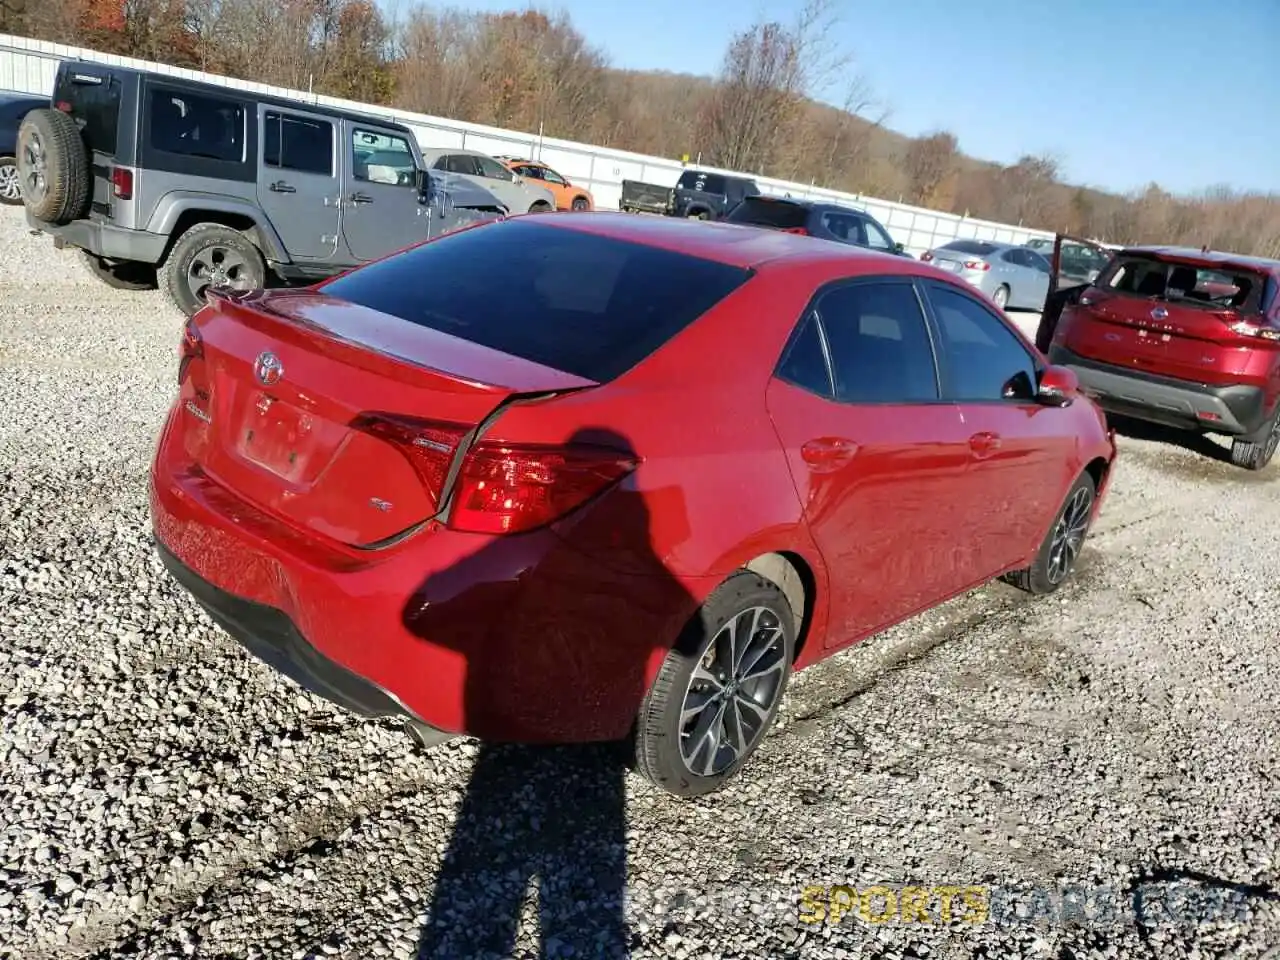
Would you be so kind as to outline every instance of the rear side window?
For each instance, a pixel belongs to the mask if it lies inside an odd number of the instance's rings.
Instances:
[[[459,231],[352,272],[321,286],[326,294],[544,365],[599,382],[609,381],[636,365],[751,277],[751,271],[650,246],[514,219]]]
[[[71,70],[59,72],[53,99],[58,108],[69,113],[79,126],[89,149],[113,156],[118,148],[117,138],[122,88],[119,79],[95,74],[81,74],[79,82]]]
[[[171,154],[222,161],[240,162],[244,160],[246,126],[244,106],[234,101],[183,91],[152,88],[149,99],[149,127],[154,148]]]
[[[726,180],[723,175],[711,174],[695,171],[686,171],[681,176],[677,184],[678,188],[718,194],[726,194]]]
[[[305,117],[268,111],[264,117],[263,160],[265,165],[278,168],[329,176],[333,175],[334,128],[332,123]]]
[[[726,222],[747,224],[782,229],[804,228],[811,213],[808,208],[783,200],[775,200],[762,197],[747,197],[726,216]]]
[[[913,288],[909,283],[861,283],[835,288],[820,297],[816,309],[830,349],[837,399],[854,403],[907,403],[926,402],[938,399],[937,375],[932,347],[924,316]]]
[[[998,249],[994,244],[973,240],[956,240],[943,245],[940,249],[984,257],[989,255]]]

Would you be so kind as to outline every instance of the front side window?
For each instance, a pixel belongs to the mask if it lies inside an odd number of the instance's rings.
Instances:
[[[352,133],[353,175],[356,180],[405,187],[413,187],[416,171],[416,164],[408,142],[403,137],[357,128]]]
[[[912,284],[899,282],[855,283],[833,289],[821,296],[815,307],[829,346],[837,399],[845,402],[906,404],[932,401],[938,398],[937,372],[926,322]]]
[[[894,248],[894,244],[885,231],[875,221],[868,218],[864,222],[867,245],[873,249],[890,251]]]
[[[930,284],[929,297],[935,313],[940,334],[939,352],[943,367],[946,399],[962,402],[1028,401],[1034,397],[1037,368],[1029,352],[1000,318],[972,297],[939,284]]]
[[[479,168],[481,176],[490,179],[510,181],[512,175],[510,170],[497,161],[488,157],[478,156],[473,158]]]
[[[264,114],[263,161],[266,166],[305,173],[330,176],[334,174],[333,148],[335,139],[333,124],[326,121],[272,111]]]
[[[244,162],[246,112],[243,104],[227,99],[156,87],[150,92],[149,123],[152,146],[157,150],[190,157],[232,162]]]
[[[551,183],[563,186],[568,186],[567,181],[557,173],[548,168],[539,168],[542,178]]]

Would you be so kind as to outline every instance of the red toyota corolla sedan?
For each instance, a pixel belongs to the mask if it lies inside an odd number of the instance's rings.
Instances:
[[[178,395],[159,439],[150,485],[156,544],[169,570],[234,638],[306,687],[364,715],[401,717],[420,738],[440,731],[522,743],[633,739],[638,769],[667,791],[688,797],[714,790],[741,767],[773,721],[790,673],[948,598],[1003,575],[1034,593],[1051,593],[1066,579],[1106,491],[1116,447],[1100,411],[969,286],[921,262],[748,227],[603,213],[515,218],[443,236],[308,289],[219,296],[189,322],[182,341]]]

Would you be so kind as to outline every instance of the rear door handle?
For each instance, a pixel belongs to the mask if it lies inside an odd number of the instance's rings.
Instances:
[[[844,438],[832,437],[823,437],[808,441],[801,446],[801,456],[808,465],[820,471],[828,471],[838,469],[850,462],[858,451],[858,445]]]
[[[373,202],[373,198],[366,194],[357,192],[352,194],[350,197],[350,201],[355,204],[367,204]]]
[[[270,184],[269,189],[274,192],[283,193],[296,193],[296,188],[289,184],[283,181],[278,181]]]
[[[996,450],[1001,446],[1001,438],[996,434],[989,432],[979,432],[969,437],[969,447],[978,458],[986,457]]]

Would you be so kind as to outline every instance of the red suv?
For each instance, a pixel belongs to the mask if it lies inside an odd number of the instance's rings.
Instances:
[[[1083,387],[1109,411],[1188,430],[1223,434],[1233,438],[1231,457],[1236,465],[1258,471],[1271,462],[1280,437],[1280,262],[1225,253],[1169,247],[1137,247],[1120,250],[1092,282],[1066,294],[1055,327],[1050,309],[1045,310],[1052,336],[1047,348],[1050,362],[1074,369]]]
[[[153,460],[150,503],[159,553],[170,570],[238,641],[309,688],[363,714],[403,717],[413,730],[532,742],[633,739],[638,769],[665,789],[685,796],[713,790],[742,766],[774,719],[791,671],[997,576],[1038,594],[1064,583],[1106,491],[1115,447],[1100,410],[1077,392],[1073,374],[1050,366],[978,292],[926,264],[789,234],[681,220],[567,212],[556,217],[520,217],[443,236],[309,289],[220,295],[186,326],[175,398]]]

